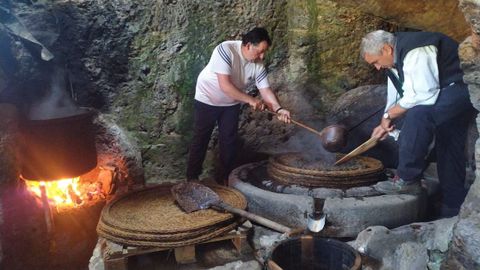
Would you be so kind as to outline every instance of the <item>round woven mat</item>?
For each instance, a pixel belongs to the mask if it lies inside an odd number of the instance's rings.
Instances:
[[[103,210],[97,229],[99,235],[118,243],[141,246],[170,247],[199,242],[230,230],[236,226],[236,220],[232,214],[209,209],[193,212],[188,214],[179,208],[170,192],[172,184],[156,186],[126,194],[109,202]],[[223,201],[237,208],[245,209],[247,205],[245,197],[234,189],[216,185],[207,185],[221,197]]]
[[[382,162],[378,160],[370,157],[357,156],[347,163],[335,166],[332,164],[327,166],[329,168],[322,168],[306,165],[307,162],[304,161],[301,153],[293,152],[276,155],[270,158],[268,165],[277,168],[282,171],[306,175],[310,175],[323,177],[327,176],[338,177],[349,177],[363,175],[374,174],[383,171],[384,168]],[[336,154],[338,160],[345,155],[342,154]],[[352,162],[356,164],[356,166],[351,166]]]
[[[335,166],[326,164],[304,161],[302,154],[293,152],[294,153],[285,153],[274,156],[270,158],[267,167],[267,172],[272,179],[282,184],[290,185],[295,184],[310,187],[341,188],[346,188],[369,185],[379,181],[383,178],[383,174],[384,168],[382,163],[378,160],[368,157],[357,156],[351,161],[341,165]],[[344,155],[338,154],[337,159]],[[316,164],[321,165],[317,169]]]
[[[192,238],[211,233],[221,228],[231,224],[235,221],[234,217],[224,222],[203,228],[195,230],[189,232],[169,233],[154,233],[138,232],[126,231],[121,228],[112,227],[104,223],[100,222],[98,223],[97,230],[100,234],[104,235],[106,234],[113,235],[116,237],[126,239],[144,241],[177,241]]]
[[[130,246],[149,247],[173,248],[182,246],[191,245],[202,242],[206,241],[235,229],[238,225],[240,224],[236,221],[225,226],[216,228],[216,229],[210,232],[199,235],[195,237],[190,236],[184,239],[172,240],[165,241],[165,240],[160,241],[154,240],[132,239],[128,239],[107,233],[102,231],[97,228],[99,235],[107,239],[117,243]]]

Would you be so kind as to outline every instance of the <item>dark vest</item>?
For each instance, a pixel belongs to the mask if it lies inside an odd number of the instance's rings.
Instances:
[[[437,49],[437,62],[439,73],[440,88],[443,88],[454,82],[463,82],[463,72],[460,67],[460,63],[458,55],[458,43],[444,34],[429,32],[395,32],[396,40],[395,48],[396,52],[396,67],[398,71],[400,80],[403,85],[404,80],[403,63],[405,57],[410,50],[425,46],[434,45]]]

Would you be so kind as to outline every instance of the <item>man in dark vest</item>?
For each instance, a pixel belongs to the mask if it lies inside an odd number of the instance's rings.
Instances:
[[[360,51],[365,61],[379,70],[384,69],[388,77],[388,96],[384,114],[379,125],[374,129],[371,136],[383,140],[389,135],[398,133],[394,124],[399,118],[403,119],[399,140],[399,156],[397,174],[391,181],[381,182],[376,185],[377,189],[383,192],[405,192],[419,190],[423,172],[427,165],[426,158],[433,144],[435,145],[437,161],[437,170],[440,183],[440,215],[444,217],[457,215],[467,193],[465,186],[465,170],[466,160],[464,152],[468,122],[474,110],[470,101],[467,86],[463,82],[463,72],[460,68],[458,53],[458,43],[443,34],[427,32],[399,32],[394,34],[381,30],[377,30],[368,34],[362,39]]]

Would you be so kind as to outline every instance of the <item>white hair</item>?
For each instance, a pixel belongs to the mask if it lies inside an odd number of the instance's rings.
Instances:
[[[384,44],[388,44],[394,47],[395,41],[395,37],[392,33],[382,30],[376,30],[365,35],[362,39],[360,46],[360,53],[361,57],[364,57],[366,53],[373,55],[380,55]]]

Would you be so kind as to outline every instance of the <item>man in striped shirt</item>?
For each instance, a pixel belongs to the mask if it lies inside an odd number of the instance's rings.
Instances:
[[[265,54],[271,44],[268,32],[263,28],[254,28],[243,36],[242,41],[225,41],[218,45],[214,50],[209,62],[199,75],[197,80],[194,105],[194,133],[189,155],[187,167],[187,180],[196,180],[201,173],[204,160],[211,134],[216,124],[218,124],[221,167],[222,171],[219,176],[218,182],[225,184],[232,169],[236,151],[235,147],[239,115],[240,103],[247,103],[255,110],[262,110],[266,107],[278,114],[278,119],[287,123],[290,123],[290,112],[281,107],[269,84],[266,70],[263,64]],[[250,96],[244,91],[254,84],[259,90],[262,99]]]

